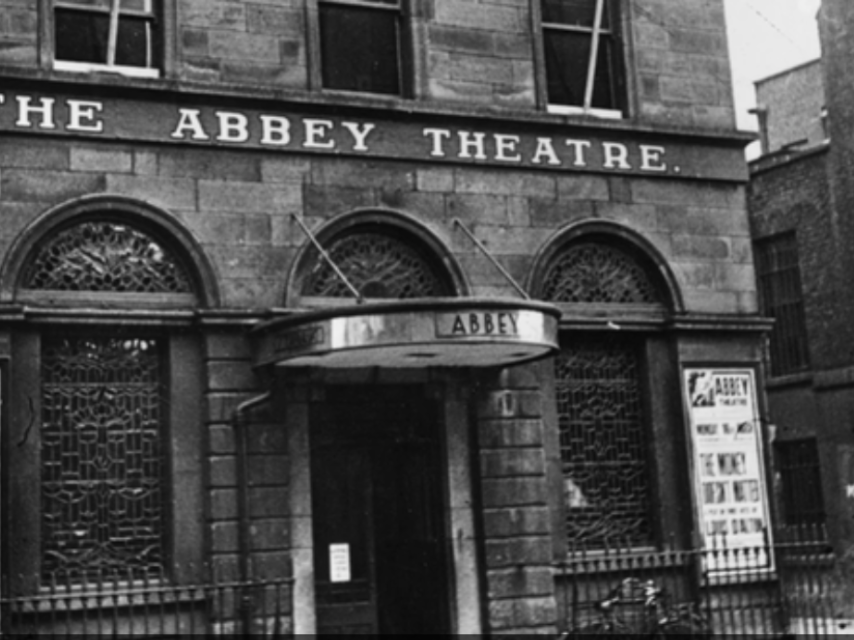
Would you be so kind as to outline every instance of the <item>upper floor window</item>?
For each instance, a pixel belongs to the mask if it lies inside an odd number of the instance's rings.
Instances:
[[[322,87],[329,89],[396,95],[402,94],[401,59],[401,0],[322,0],[319,4],[320,48]]]
[[[557,113],[588,113],[608,117],[621,117],[623,107],[624,73],[619,42],[619,20],[616,1],[610,0],[541,0],[542,20],[548,107],[549,111]]]
[[[787,232],[758,240],[755,245],[756,253],[756,266],[761,309],[764,314],[775,319],[775,324],[770,337],[770,365],[772,375],[784,375],[806,370],[809,366],[809,351],[800,274],[797,240],[794,232]]]
[[[159,0],[56,0],[53,4],[54,50],[54,65],[56,69],[71,71],[84,71],[103,70],[143,77],[158,77],[161,30],[158,20]]]

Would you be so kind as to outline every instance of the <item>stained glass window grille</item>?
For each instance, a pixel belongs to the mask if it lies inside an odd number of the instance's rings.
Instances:
[[[24,286],[30,289],[64,291],[90,291],[128,293],[192,293],[191,280],[175,255],[163,244],[145,233],[128,225],[107,221],[91,221],[78,224],[61,231],[39,246],[24,275]]]
[[[632,256],[618,248],[601,242],[585,241],[570,246],[553,263],[543,279],[541,298],[552,302],[587,303],[646,304],[659,305],[663,302],[659,290],[644,267]]]
[[[353,286],[367,298],[412,298],[450,295],[450,289],[437,269],[413,246],[390,235],[373,231],[358,231],[335,239],[326,249],[333,262],[338,266]],[[352,297],[352,293],[325,260],[318,259],[306,278],[302,293],[307,296]]]
[[[41,489],[42,501],[42,578],[58,584],[82,580],[121,579],[160,575],[163,566],[164,490],[163,414],[160,343],[155,339],[100,337],[44,338],[42,362]]]
[[[560,446],[567,511],[567,533],[570,549],[649,545],[652,541],[649,464],[640,372],[640,355],[630,341],[575,336],[577,343],[564,348],[556,359],[556,389],[559,420]]]

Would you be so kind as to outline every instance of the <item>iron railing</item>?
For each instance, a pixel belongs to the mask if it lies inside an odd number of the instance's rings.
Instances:
[[[738,546],[727,540],[717,540],[707,547],[695,549],[644,549],[615,547],[595,550],[575,549],[556,568],[561,630],[566,636],[584,635],[611,624],[616,619],[622,633],[631,633],[632,619],[649,626],[649,610],[643,601],[623,601],[613,596],[621,584],[634,581],[652,584],[662,592],[662,605],[669,611],[691,612],[698,624],[693,625],[697,635],[778,637],[785,636],[825,636],[854,632],[854,576],[834,554],[821,527],[801,527],[778,532],[771,540],[754,546]]]
[[[249,636],[279,638],[292,637],[292,578],[284,579],[185,585],[177,585],[158,580],[123,581],[115,579],[42,586],[35,595],[9,596],[5,584],[0,604],[0,630],[5,637],[31,637],[81,635],[85,637],[205,635]]]
[[[618,620],[622,634],[629,633],[635,621],[645,629],[658,621],[681,623],[682,612],[692,620],[687,628],[702,636],[817,637],[854,633],[854,565],[833,552],[822,529],[804,527],[776,532],[771,540],[755,546],[737,546],[723,539],[705,548],[677,549],[674,544],[658,550],[633,548],[575,549],[556,567],[555,576],[560,614],[560,632],[570,637]],[[291,578],[178,585],[166,580],[113,578],[53,584],[27,589],[26,585],[40,583],[20,576],[3,584],[0,600],[0,632],[9,637],[30,637],[78,635],[98,637],[123,636],[225,635],[282,638],[293,636],[293,582]],[[652,615],[645,599],[624,597],[614,589],[626,584],[652,585],[661,594]]]

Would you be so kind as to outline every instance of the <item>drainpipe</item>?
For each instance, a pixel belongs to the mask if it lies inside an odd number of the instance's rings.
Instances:
[[[245,418],[246,412],[255,407],[266,403],[271,397],[271,392],[266,392],[258,396],[249,399],[236,406],[232,416],[232,424],[235,435],[237,462],[236,468],[238,488],[237,500],[239,525],[238,534],[240,582],[244,583],[251,579],[249,557],[250,524],[249,513],[249,491],[247,461],[247,426]],[[245,585],[241,589],[241,593],[238,604],[243,634],[251,636],[251,602],[248,590]]]

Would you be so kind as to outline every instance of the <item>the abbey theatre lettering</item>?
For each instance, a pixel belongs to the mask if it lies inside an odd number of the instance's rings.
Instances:
[[[735,164],[726,149],[710,148],[698,155],[695,147],[673,137],[658,141],[633,137],[630,132],[610,133],[595,129],[566,126],[541,125],[536,130],[519,123],[516,131],[511,123],[501,123],[490,129],[450,124],[439,127],[408,118],[379,120],[297,112],[284,108],[254,109],[116,98],[94,99],[87,96],[48,95],[8,91],[0,93],[0,132],[25,132],[56,136],[71,135],[114,140],[261,149],[282,152],[347,155],[432,162],[524,167],[562,171],[586,171],[657,176],[730,179],[744,177],[733,173]]]

